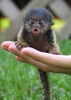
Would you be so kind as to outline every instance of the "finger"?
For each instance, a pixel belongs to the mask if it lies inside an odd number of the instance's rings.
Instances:
[[[30,57],[36,58],[36,57],[39,53],[41,52],[35,49],[30,47],[25,47],[27,48],[23,48],[21,51],[21,53],[27,55],[28,56],[32,56]],[[36,55],[36,56],[35,56],[35,55]]]
[[[8,48],[11,44],[15,44],[14,43],[13,41],[6,41],[2,43],[1,46],[3,49],[8,50]]]
[[[23,59],[23,61],[26,60],[27,56],[21,54],[21,53],[16,47],[15,43],[11,45],[10,45],[8,49],[8,50],[14,54],[22,59]],[[25,62],[26,62],[27,61],[25,61]]]
[[[14,43],[10,45],[8,49],[9,51],[20,57],[22,57],[20,52],[16,47],[15,43]]]
[[[47,66],[47,65],[37,61],[31,58],[26,56],[24,59],[19,58],[21,57],[16,57],[17,59],[18,60],[22,62],[25,62],[33,65],[37,67],[37,68],[46,72],[47,70],[49,73],[51,68]]]
[[[25,60],[17,56],[15,56],[18,61],[23,62],[27,62]]]
[[[28,48],[23,48],[21,51],[22,55],[25,55],[31,57],[31,58],[36,60],[45,64],[47,64],[51,66],[54,65],[52,66],[57,66],[56,63],[57,60],[56,59],[58,55],[48,54],[50,53],[41,52],[37,50],[30,47],[26,47]]]
[[[47,61],[43,58],[46,58],[46,54],[37,50],[30,47],[25,47],[27,48],[23,48],[21,51],[22,55],[25,55],[31,57],[31,58],[39,61],[42,62]]]

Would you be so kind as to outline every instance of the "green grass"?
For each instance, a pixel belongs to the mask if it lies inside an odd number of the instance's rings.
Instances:
[[[38,72],[36,68],[29,64],[27,64],[21,63],[15,60],[14,55],[8,52],[3,50],[0,47],[0,100],[42,100],[42,94],[40,82]],[[71,76],[60,74],[52,74],[51,72],[50,77],[51,87],[53,99],[51,100],[71,100]],[[61,48],[61,52],[64,54],[71,54],[71,40],[65,42],[64,43],[59,41],[59,43]]]

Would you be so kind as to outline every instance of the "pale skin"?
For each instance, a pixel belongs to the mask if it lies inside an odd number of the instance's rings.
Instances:
[[[16,47],[15,42],[11,41],[5,41],[7,42],[3,42],[1,45],[1,47],[5,50],[12,52],[14,54],[15,54],[16,59],[21,62],[24,62],[29,63],[34,65],[38,68],[46,72],[50,72],[59,73],[71,74],[71,55],[56,55],[43,52],[41,52],[37,50],[30,47],[27,47],[23,48],[20,52]]]

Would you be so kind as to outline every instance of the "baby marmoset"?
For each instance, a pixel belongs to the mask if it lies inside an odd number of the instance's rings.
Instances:
[[[60,54],[59,46],[58,45],[56,41],[56,37],[51,27],[53,24],[52,13],[51,15],[50,11],[45,8],[31,8],[27,13],[24,18],[23,25],[20,30],[18,36],[18,42],[16,42],[16,45],[19,50],[24,46],[22,45],[26,46],[27,46],[27,45],[36,49],[40,51],[45,52],[56,54]],[[49,86],[48,75],[47,76],[46,72],[42,71],[39,69],[38,70],[40,75],[41,83],[42,81],[43,90],[44,100],[50,100],[50,90]]]

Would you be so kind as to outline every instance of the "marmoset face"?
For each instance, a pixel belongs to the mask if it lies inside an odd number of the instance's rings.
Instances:
[[[47,9],[43,8],[33,8],[29,11],[28,12],[25,17],[24,20],[24,27],[27,31],[28,32],[37,37],[41,34],[45,34],[46,31],[48,31],[52,24],[52,15],[51,14]]]

